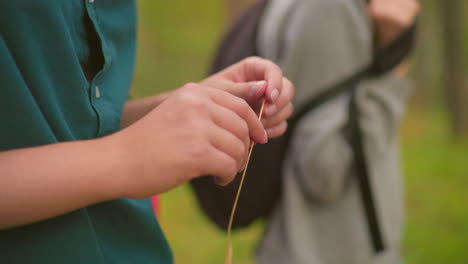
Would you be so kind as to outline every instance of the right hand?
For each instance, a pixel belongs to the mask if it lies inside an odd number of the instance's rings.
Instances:
[[[383,48],[387,46],[399,36],[402,32],[413,24],[421,8],[419,0],[372,0],[369,5],[369,12],[370,16],[373,20],[376,29],[377,39],[377,44],[379,48]]]
[[[243,167],[249,148],[251,139],[259,143],[266,143],[267,139],[266,133],[262,124],[246,101],[225,91],[193,83],[185,86],[175,91],[160,105],[144,117],[129,127],[114,135],[119,143],[123,146],[131,161],[131,174],[123,180],[126,197],[141,198],[167,191],[194,178],[204,175],[214,175],[217,183],[221,185],[228,184]]]

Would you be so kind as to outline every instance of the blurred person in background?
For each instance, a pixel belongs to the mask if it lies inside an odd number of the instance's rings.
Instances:
[[[401,245],[404,214],[404,207],[398,131],[411,88],[402,66],[399,71],[359,82],[357,90],[357,103],[363,137],[363,143],[376,205],[386,249],[377,255],[372,248],[354,168],[353,153],[348,137],[347,125],[350,96],[345,92],[304,116],[297,125],[292,137],[283,169],[281,197],[267,222],[266,229],[257,251],[257,259],[259,264],[378,264],[402,264]],[[295,107],[300,106],[305,100],[318,94],[324,89],[357,71],[372,60],[375,52],[388,46],[414,23],[420,8],[417,0],[373,0],[368,2],[361,0],[270,0],[262,18],[258,34],[258,49],[261,56],[277,62],[296,87]]]

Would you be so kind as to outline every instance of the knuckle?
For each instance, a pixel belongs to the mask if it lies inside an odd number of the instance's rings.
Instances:
[[[282,74],[283,74],[283,72],[280,66],[273,62],[274,61],[266,60],[273,65],[271,66],[277,69],[276,70]]]
[[[190,92],[183,93],[181,96],[181,99],[186,106],[189,110],[189,112],[195,113],[196,112],[204,112],[208,107],[208,105],[207,100],[195,93],[190,91]]]
[[[195,136],[193,140],[190,141],[187,145],[186,154],[187,152],[192,161],[196,162],[194,163],[199,163],[200,160],[205,160],[205,159],[208,154],[210,150],[209,144],[201,137],[203,136]]]
[[[283,77],[284,79],[285,85],[288,86],[293,86],[293,83],[291,82],[292,81],[287,78],[288,77]]]
[[[232,159],[230,159],[226,164],[225,171],[227,180],[230,182],[235,176],[238,170],[238,166],[239,167],[236,160]]]
[[[203,117],[200,118],[196,115],[191,115],[190,117],[185,120],[184,121],[186,125],[186,130],[189,131],[191,140],[195,143],[197,143],[202,142],[205,138],[206,135],[203,134],[206,128],[206,122],[204,122]]]
[[[229,160],[225,162],[225,166],[223,168],[219,173],[217,176],[219,176],[218,184],[222,186],[225,186],[229,184],[235,177],[237,173],[237,162],[233,159],[229,159]]]
[[[253,63],[251,64],[259,63],[263,63],[276,68],[276,69],[281,71],[281,68],[275,63],[271,60],[257,56],[251,56],[244,59],[245,64],[246,63]]]
[[[279,66],[274,62],[270,60],[266,59],[264,59],[265,61],[265,63],[267,63],[269,67],[270,67],[275,71],[282,76],[283,76],[283,71],[280,66]]]
[[[272,137],[278,137],[284,134],[287,129],[288,125],[286,121],[283,122],[277,126],[272,128],[268,130],[268,135]]]
[[[249,128],[246,122],[239,122],[239,126],[238,127],[240,134],[241,137],[247,137],[249,133]]]
[[[196,83],[192,82],[191,82],[184,84],[182,87],[182,89],[187,90],[192,90],[198,88],[200,85]]]
[[[227,181],[223,178],[217,178],[216,180],[216,184],[222,187],[224,187],[228,185],[229,183],[229,181]]]
[[[236,144],[235,143],[236,147],[233,147],[235,153],[234,154],[237,160],[242,161],[244,154],[245,156],[246,149],[246,145],[245,147],[244,142],[238,142],[240,143]]]
[[[283,89],[286,91],[284,91],[289,102],[295,95],[295,87],[294,85],[289,79],[285,78],[286,89]]]
[[[284,133],[287,129],[288,128],[288,124],[285,120],[281,125],[279,129],[279,133],[280,135],[284,134]]]
[[[236,112],[242,116],[248,115],[250,110],[251,112],[251,109],[248,103],[244,100],[238,97],[237,97],[232,101],[235,101]]]
[[[385,8],[381,8],[379,4],[378,6],[377,4],[370,7],[370,11],[373,17],[378,21],[382,21],[387,16],[386,13]]]
[[[192,91],[187,89],[188,88],[181,88],[184,90],[181,90],[178,94],[178,99],[184,103],[185,104],[191,103],[192,102],[196,100],[196,96]]]
[[[292,115],[294,111],[294,107],[292,103],[288,103],[288,105],[286,107],[286,118],[288,118]]]
[[[264,60],[264,59],[258,56],[250,56],[246,58],[245,57],[244,62],[249,63],[253,63],[258,62]]]

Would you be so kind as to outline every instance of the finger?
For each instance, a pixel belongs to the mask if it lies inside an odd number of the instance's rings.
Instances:
[[[226,85],[227,88],[224,90],[245,100],[250,104],[257,102],[264,96],[267,86],[267,81],[256,81],[254,82],[250,82],[234,83],[234,82]]]
[[[249,146],[244,144],[245,143],[236,136],[223,128],[219,127],[215,125],[211,128],[210,133],[210,142],[212,146],[221,151],[225,153],[231,157],[236,161],[236,165],[237,171],[241,170],[243,166],[245,160],[247,156],[247,153]]]
[[[232,95],[227,92],[220,90],[210,88],[205,90],[212,100],[216,103],[231,110],[243,119],[247,123],[249,130],[249,134],[252,139],[256,142],[261,143],[266,143],[268,138],[262,124],[255,113],[245,100],[238,97]]]
[[[286,78],[283,78],[283,83],[280,95],[277,101],[273,104],[269,104],[265,107],[264,116],[268,117],[273,115],[277,113],[278,111],[282,111],[283,108],[289,104],[294,96],[295,92],[295,90],[294,86],[291,81]]]
[[[271,61],[258,57],[250,57],[240,62],[241,65],[243,65],[245,80],[246,82],[265,80],[267,83],[266,93],[266,97],[269,102],[276,102],[281,90],[282,86],[282,82],[283,74],[281,68]]]
[[[215,180],[216,184],[224,186],[230,183],[234,178],[238,171],[238,166],[236,160],[229,155],[222,151],[214,147],[213,147],[206,153],[207,162],[203,165],[204,169],[200,175],[213,175]]]
[[[218,126],[228,131],[234,135],[243,143],[245,148],[248,148],[250,144],[249,128],[246,122],[238,115],[234,112],[227,108],[222,107],[218,105],[212,112],[212,118],[214,123]]]
[[[269,138],[276,138],[281,136],[285,133],[288,126],[287,122],[285,120],[278,125],[274,127],[270,128],[266,130]]]
[[[292,115],[293,111],[293,107],[292,103],[289,103],[279,112],[273,116],[266,118],[262,118],[262,124],[264,125],[265,129],[268,129],[274,127],[278,125],[289,118]]]

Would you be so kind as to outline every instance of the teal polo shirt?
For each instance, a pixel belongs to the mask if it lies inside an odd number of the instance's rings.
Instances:
[[[131,84],[134,65],[136,41],[136,8],[134,0],[12,0],[0,2],[0,151],[5,150],[101,137],[119,131],[121,112]],[[0,263],[65,263],[69,264],[102,263],[173,263],[169,247],[155,218],[149,200],[120,199],[89,206],[52,219],[21,227],[0,231]],[[101,155],[107,155],[103,149]]]

